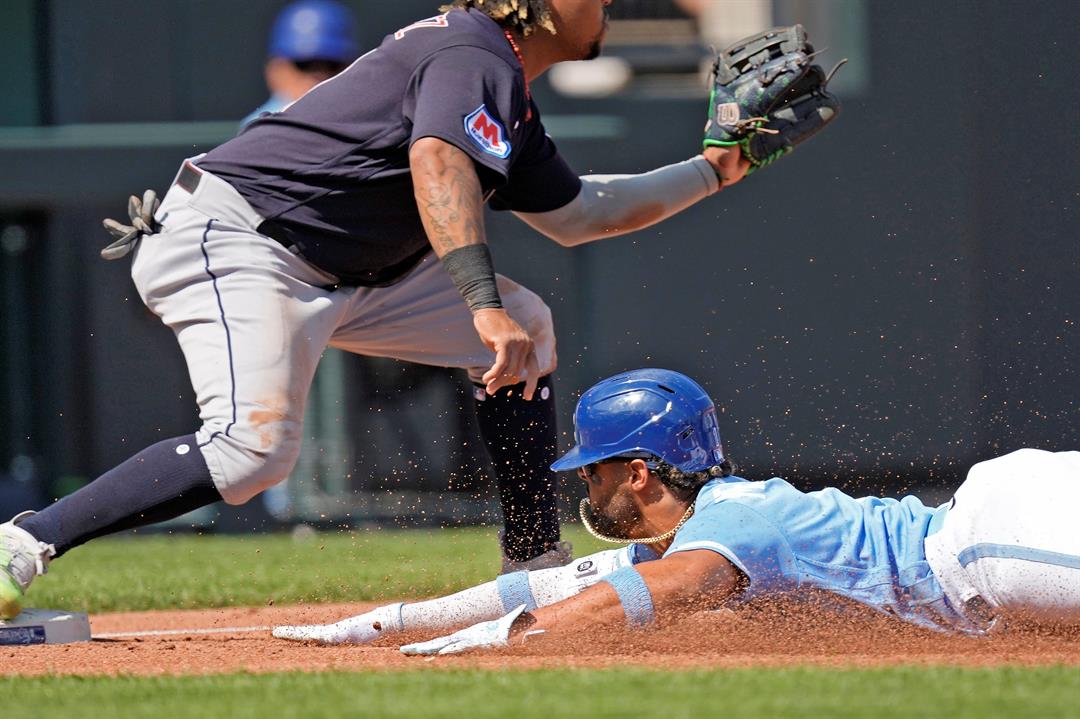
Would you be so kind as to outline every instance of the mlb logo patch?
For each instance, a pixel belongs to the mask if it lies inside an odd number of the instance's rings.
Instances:
[[[511,149],[504,127],[490,113],[483,104],[464,118],[464,126],[467,134],[483,151],[499,158],[504,159],[509,156]]]

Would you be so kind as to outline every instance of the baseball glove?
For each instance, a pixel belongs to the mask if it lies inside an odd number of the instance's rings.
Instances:
[[[771,163],[814,135],[835,118],[840,108],[839,100],[825,89],[842,62],[827,75],[820,66],[811,63],[815,53],[801,24],[771,30],[741,40],[718,53],[713,68],[713,83],[703,146],[738,146],[751,165],[750,172]]]

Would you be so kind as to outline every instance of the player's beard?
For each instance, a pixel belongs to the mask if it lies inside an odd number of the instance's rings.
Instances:
[[[606,10],[604,12],[604,22],[600,34],[594,40],[590,46],[583,60],[594,60],[602,54],[603,44],[608,28],[608,14]]]
[[[624,484],[617,489],[610,499],[603,507],[589,506],[589,524],[599,533],[609,537],[631,539],[631,535],[642,522],[642,514],[632,498],[628,485]]]

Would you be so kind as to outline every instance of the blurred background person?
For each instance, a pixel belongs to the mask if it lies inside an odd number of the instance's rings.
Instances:
[[[349,9],[335,0],[300,0],[285,7],[278,15],[271,30],[265,74],[266,85],[271,94],[268,100],[243,119],[242,125],[246,125],[264,113],[279,112],[319,83],[339,73],[359,55],[355,17]]]

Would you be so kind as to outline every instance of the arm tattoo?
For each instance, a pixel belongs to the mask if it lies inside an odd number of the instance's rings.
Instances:
[[[481,186],[471,158],[458,148],[441,141],[425,142],[426,138],[415,145],[410,153],[410,162],[415,196],[423,225],[436,254],[440,257],[451,251],[465,246],[485,243]]]

